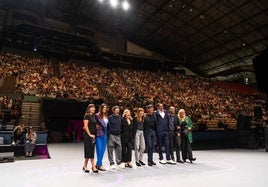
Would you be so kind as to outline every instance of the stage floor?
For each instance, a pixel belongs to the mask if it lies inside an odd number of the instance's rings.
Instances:
[[[51,159],[28,160],[15,160],[15,162],[5,163],[0,163],[0,184],[4,187],[14,186],[27,187],[54,187],[63,186],[61,187],[87,186],[85,187],[94,186],[94,187],[105,186],[109,187],[116,186],[129,186],[127,187],[137,186],[152,187],[169,185],[174,186],[215,187],[213,186],[222,187],[230,186],[245,187],[254,187],[252,186],[265,187],[268,185],[268,153],[261,149],[256,150],[242,149],[235,149],[203,150],[193,151],[194,155],[197,159],[193,164],[188,163],[173,165],[162,165],[158,164],[152,167],[147,166],[122,169],[110,170],[96,174],[92,173],[88,174],[82,172],[83,158],[83,143],[54,143],[48,145],[48,149]],[[109,169],[109,165],[106,152],[104,163],[105,167]],[[158,161],[158,154],[154,154],[155,161]],[[144,161],[148,160],[145,153]]]

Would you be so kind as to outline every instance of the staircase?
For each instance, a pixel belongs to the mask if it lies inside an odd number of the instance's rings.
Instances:
[[[16,82],[16,76],[8,75],[4,78],[4,79],[2,83],[2,86],[0,88],[0,93],[13,94],[15,93],[16,87],[15,88]]]
[[[21,108],[22,116],[22,120],[26,127],[27,126],[31,126],[35,129],[37,129],[39,128],[41,123],[40,120],[40,103],[38,102],[25,102],[25,100],[22,104],[22,110]]]

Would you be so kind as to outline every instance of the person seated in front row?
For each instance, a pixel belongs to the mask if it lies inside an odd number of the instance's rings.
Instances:
[[[25,127],[24,123],[20,123],[19,125],[14,128],[13,133],[13,140],[12,145],[21,144],[23,144],[23,134],[25,131]]]
[[[27,130],[26,136],[25,149],[25,154],[26,158],[27,156],[31,157],[33,152],[34,151],[37,139],[37,135],[35,131],[34,131],[32,127],[29,127]]]

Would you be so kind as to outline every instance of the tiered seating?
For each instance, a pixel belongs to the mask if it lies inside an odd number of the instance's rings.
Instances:
[[[234,83],[230,82],[219,81],[218,84],[229,90],[237,92],[244,95],[251,95],[258,94],[259,92],[257,88],[254,88],[245,84],[238,83]]]
[[[168,108],[171,104],[177,109],[184,108],[195,123],[200,115],[208,115],[212,120],[207,121],[208,130],[223,130],[218,128],[218,121],[214,116],[229,116],[225,119],[231,128],[235,128],[235,121],[228,121],[231,115],[234,119],[238,110],[243,110],[250,114],[254,113],[252,108],[256,103],[255,99],[251,94],[256,92],[247,86],[221,82],[219,83],[212,80],[194,76],[186,76],[178,74],[171,74],[163,71],[155,72],[140,70],[129,70],[120,68],[116,69],[110,69],[99,66],[87,65],[83,65],[71,62],[60,62],[57,69],[59,70],[57,77],[50,72],[51,65],[45,59],[32,59],[15,55],[8,54],[1,59],[7,60],[5,68],[7,74],[11,74],[18,75],[18,82],[17,87],[23,94],[41,97],[60,97],[67,94],[69,98],[89,101],[93,98],[103,98],[110,106],[119,105],[123,108],[127,107],[131,109],[135,107],[143,107],[150,103],[162,102]],[[242,95],[241,92],[242,92],[248,95]]]
[[[209,131],[221,130],[225,130],[224,128],[220,127],[218,127],[218,122],[221,120],[226,126],[227,124],[227,129],[231,130],[235,130],[236,129],[237,121],[235,118],[223,118],[218,117],[214,118],[210,120],[206,120],[204,121],[208,124],[207,125]]]
[[[214,130],[218,130],[218,120],[217,119],[214,119],[210,120],[206,120],[207,125],[208,129],[209,130],[213,131]]]

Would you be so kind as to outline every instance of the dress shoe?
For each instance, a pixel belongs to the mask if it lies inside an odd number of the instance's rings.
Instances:
[[[84,168],[83,166],[82,170],[86,173],[89,173],[89,170]]]
[[[148,162],[148,166],[152,166],[154,165],[150,162]]]
[[[138,162],[142,165],[146,165],[144,162],[140,161]]]
[[[179,159],[179,160],[176,161],[179,163],[184,163],[184,161],[183,161]]]
[[[192,161],[195,161],[197,159],[195,158],[191,158],[193,159],[189,159],[192,164]]]
[[[156,164],[153,160],[151,163],[152,165],[156,165]]]
[[[142,165],[138,162],[136,162],[136,165],[139,167]]]

